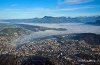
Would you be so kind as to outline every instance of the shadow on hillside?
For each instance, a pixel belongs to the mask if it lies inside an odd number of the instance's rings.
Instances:
[[[36,56],[22,57],[18,57],[14,55],[4,54],[2,55],[0,55],[0,65],[54,65],[49,59],[41,56]]]

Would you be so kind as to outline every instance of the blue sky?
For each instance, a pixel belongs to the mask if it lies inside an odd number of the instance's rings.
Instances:
[[[79,16],[87,16],[100,15],[100,0],[0,0],[0,19],[16,19],[27,18],[31,18],[38,17],[40,18],[44,16],[52,16],[56,17],[63,16],[69,17],[68,16],[74,17]]]

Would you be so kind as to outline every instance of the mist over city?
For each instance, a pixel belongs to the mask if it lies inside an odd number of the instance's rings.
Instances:
[[[100,1],[98,0],[0,0],[0,65],[100,65]]]

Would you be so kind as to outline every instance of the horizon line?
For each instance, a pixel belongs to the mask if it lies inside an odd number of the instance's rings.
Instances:
[[[85,16],[73,16],[75,17],[71,16],[47,16],[48,17],[64,17],[68,18],[68,17],[72,18],[83,17],[93,17],[100,16],[100,15],[89,15]],[[22,19],[31,19],[38,18],[42,18],[47,17],[45,16],[41,17],[34,17],[30,18],[32,17],[28,18],[11,18],[5,19],[7,18],[3,19],[0,19],[1,20],[10,20],[15,19],[13,20],[17,19],[21,20]]]

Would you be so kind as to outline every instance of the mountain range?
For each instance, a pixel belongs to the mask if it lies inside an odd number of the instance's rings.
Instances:
[[[45,16],[42,18],[38,18],[24,19],[12,19],[0,20],[1,22],[5,22],[16,23],[20,23],[18,22],[22,23],[20,22],[25,23],[82,23],[93,22],[97,22],[95,21],[100,20],[100,16],[90,16],[76,17],[55,17],[49,16]]]
[[[87,22],[87,24],[99,26],[100,24],[100,20],[96,20],[96,22]]]

